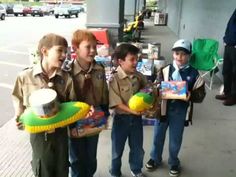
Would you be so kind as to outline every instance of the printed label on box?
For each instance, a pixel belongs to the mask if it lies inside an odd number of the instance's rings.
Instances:
[[[187,96],[187,88],[186,81],[162,81],[161,84],[161,95],[162,99],[185,99]]]

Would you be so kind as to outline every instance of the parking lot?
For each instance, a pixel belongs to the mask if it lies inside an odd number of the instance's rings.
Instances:
[[[29,66],[29,50],[36,47],[39,40],[43,35],[51,32],[59,34],[65,37],[70,44],[70,38],[73,32],[77,29],[81,29],[85,28],[86,13],[80,13],[78,18],[59,18],[57,19],[53,16],[36,17],[28,16],[20,16],[16,17],[12,15],[6,17],[5,21],[0,21],[0,28],[1,26],[0,35],[0,95],[1,101],[0,113],[1,111],[0,127],[9,120],[13,117],[13,109],[11,99],[11,89],[13,86],[14,81],[18,72],[25,68]]]

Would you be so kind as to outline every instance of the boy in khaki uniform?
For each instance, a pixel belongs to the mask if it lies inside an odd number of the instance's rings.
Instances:
[[[13,102],[15,110],[15,116],[18,127],[22,126],[19,120],[20,116],[29,105],[29,97],[33,90],[34,91],[43,88],[50,88],[54,89],[57,93],[57,97],[60,102],[63,102],[71,100],[75,97],[75,93],[73,87],[73,83],[68,73],[64,72],[60,68],[62,64],[65,59],[68,45],[66,39],[62,37],[55,34],[48,34],[43,37],[39,42],[38,49],[40,56],[41,60],[35,65],[23,71],[18,75],[12,92],[13,98]],[[30,134],[30,141],[32,149],[32,161],[31,163],[34,174],[37,177],[67,177],[69,172],[67,127],[58,128],[53,132],[46,132],[40,133]]]
[[[119,64],[117,71],[113,76],[109,84],[109,107],[114,109],[115,114],[113,124],[112,133],[112,159],[110,172],[112,176],[117,177],[121,176],[121,161],[123,152],[125,145],[126,140],[128,139],[130,149],[129,158],[129,162],[132,176],[136,177],[145,177],[141,170],[143,166],[143,158],[144,154],[143,145],[143,130],[141,114],[140,112],[136,112],[132,110],[128,107],[128,102],[131,97],[141,89],[145,87],[147,81],[144,75],[136,71],[136,67],[138,58],[139,49],[133,45],[124,43],[117,47],[113,55],[114,58]]]
[[[105,72],[104,67],[96,63],[94,59],[96,52],[96,47],[97,41],[95,37],[91,32],[84,30],[78,30],[73,33],[72,42],[72,46],[75,52],[77,57],[72,66],[72,70],[71,74],[74,81],[76,92],[82,93],[77,96],[77,100],[82,101],[94,106],[96,109],[100,109],[105,112],[105,116],[109,116],[108,107],[108,89],[106,81]],[[95,135],[87,137],[76,138],[78,130],[75,123],[69,128],[71,128],[70,149],[71,175],[73,177],[92,177],[96,171],[97,167],[97,147],[99,135]]]

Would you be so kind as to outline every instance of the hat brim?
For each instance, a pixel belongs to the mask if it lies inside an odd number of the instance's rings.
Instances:
[[[177,48],[172,48],[172,51],[183,51],[187,54],[191,54],[191,51],[188,50],[182,47],[175,47]]]
[[[42,118],[38,116],[33,112],[32,108],[27,108],[20,118],[20,121],[22,121],[25,127],[25,130],[31,133],[37,133],[49,131],[57,128],[66,126],[79,120],[85,117],[89,111],[90,107],[88,104],[81,102],[64,102],[66,103],[61,103],[59,106],[59,110],[60,110],[57,114],[51,117],[46,118]]]

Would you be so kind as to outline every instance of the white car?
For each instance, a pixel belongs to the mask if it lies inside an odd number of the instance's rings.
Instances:
[[[21,4],[15,4],[13,7],[14,16],[16,16],[21,15],[26,16],[26,15],[23,10],[24,10],[24,6]]]
[[[72,4],[60,4],[59,6],[54,9],[54,14],[55,18],[58,18],[59,16],[63,16],[67,18],[71,18],[69,17],[74,16],[77,18],[80,12],[80,9],[75,8]]]
[[[4,6],[0,4],[0,20],[5,20],[6,12],[6,10]]]

